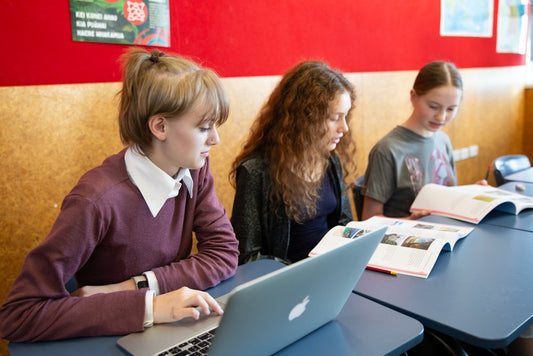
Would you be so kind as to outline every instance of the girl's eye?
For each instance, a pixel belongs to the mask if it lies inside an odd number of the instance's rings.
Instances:
[[[200,127],[200,131],[203,132],[207,132],[212,128],[210,127]]]

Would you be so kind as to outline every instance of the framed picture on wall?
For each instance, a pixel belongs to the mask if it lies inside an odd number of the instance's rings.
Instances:
[[[492,37],[493,29],[493,0],[441,0],[441,15],[440,32],[441,36],[476,37]]]
[[[526,52],[528,24],[528,0],[511,0],[509,1],[499,1],[498,12],[497,37],[497,52],[502,53],[512,53],[525,54]]]
[[[120,44],[132,44],[149,46],[170,47],[169,0],[70,0],[70,6],[72,37],[73,41],[115,43]]]

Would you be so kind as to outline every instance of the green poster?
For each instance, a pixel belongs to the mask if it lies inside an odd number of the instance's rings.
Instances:
[[[70,0],[70,5],[72,36],[74,41],[114,43],[166,47],[170,47],[169,0]]]

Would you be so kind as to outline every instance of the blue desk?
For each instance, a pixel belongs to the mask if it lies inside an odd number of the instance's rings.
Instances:
[[[422,341],[423,335],[423,327],[418,321],[353,293],[336,319],[282,350],[277,354],[285,355],[320,354],[345,355],[352,355],[356,354],[367,355],[399,354],[413,347]],[[8,349],[11,356],[34,355],[48,355],[53,356],[70,354],[78,356],[109,355],[123,356],[128,354],[115,344],[119,336],[83,338],[49,342],[27,343],[9,343]],[[262,260],[244,265],[239,267],[235,276],[208,290],[213,296],[217,297],[229,292],[236,286],[265,274],[283,267],[281,263],[270,260]]]
[[[517,215],[505,213],[497,211],[493,211],[486,216],[481,223],[505,227],[533,232],[533,209],[527,209]],[[508,191],[533,197],[533,183],[523,183],[509,182],[497,187]],[[520,191],[516,190],[516,185],[518,184],[522,185],[525,189],[524,191]]]
[[[481,223],[477,225],[471,234],[457,242],[453,252],[442,252],[439,257],[428,279],[400,275],[396,277],[371,271],[365,271],[354,292],[413,317],[428,327],[475,346],[487,348],[503,348],[509,344],[533,323],[533,279],[531,272],[533,265],[533,233]],[[473,225],[437,216],[423,217],[423,221],[461,225]]]
[[[499,186],[498,187],[498,188],[506,190],[512,192],[525,195],[531,197],[533,197],[533,182],[527,183],[529,182],[509,182]],[[516,187],[520,185],[526,190],[521,191]]]
[[[523,211],[517,215],[496,211],[491,212],[483,219],[482,223],[484,224],[497,226],[533,232],[533,209],[528,209]]]
[[[504,177],[505,180],[516,182],[524,182],[533,183],[533,167],[530,167],[530,168],[511,174]]]

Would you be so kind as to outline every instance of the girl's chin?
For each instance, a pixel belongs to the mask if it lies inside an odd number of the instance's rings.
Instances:
[[[206,159],[205,157],[201,157],[201,158],[194,162],[194,164],[190,167],[187,168],[191,169],[198,169],[202,168],[205,164],[206,163]]]
[[[443,128],[446,125],[440,124],[431,124],[430,122],[429,126],[429,130],[432,131],[437,131]]]

